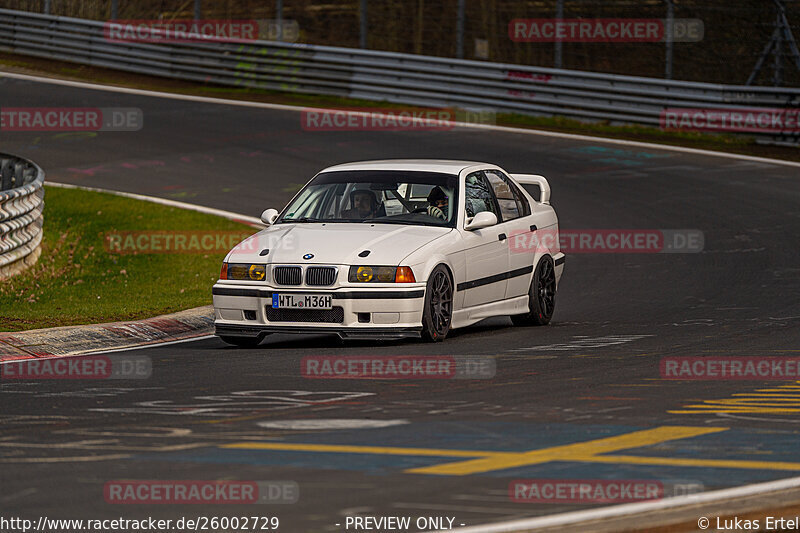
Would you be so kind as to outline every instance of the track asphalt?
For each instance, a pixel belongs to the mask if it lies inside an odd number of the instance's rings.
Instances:
[[[151,358],[153,374],[143,380],[4,380],[0,385],[0,504],[3,516],[75,518],[237,516],[278,516],[284,532],[344,531],[344,515],[447,516],[468,525],[596,507],[599,503],[519,503],[509,499],[509,483],[516,479],[653,480],[668,488],[687,483],[708,490],[794,476],[800,472],[800,381],[661,380],[660,363],[664,357],[800,356],[800,171],[790,166],[533,135],[480,130],[315,132],[302,130],[298,112],[216,105],[98,91],[1,78],[4,107],[137,107],[143,110],[144,126],[139,132],[1,132],[2,150],[31,158],[46,169],[48,180],[157,196],[257,216],[267,207],[280,208],[308,178],[325,166],[347,161],[390,158],[448,158],[493,162],[512,172],[547,175],[562,229],[697,229],[705,233],[702,253],[617,254],[575,253],[568,255],[552,325],[542,328],[516,328],[504,317],[454,332],[444,343],[340,341],[328,336],[269,336],[257,350],[233,349],[214,338],[123,353]],[[483,355],[497,358],[494,379],[381,381],[303,378],[300,359],[310,355]],[[288,480],[300,487],[297,503],[278,505],[117,505],[103,498],[106,482],[122,480]],[[377,422],[356,428],[352,420]],[[298,425],[296,421],[318,421],[318,426]]]

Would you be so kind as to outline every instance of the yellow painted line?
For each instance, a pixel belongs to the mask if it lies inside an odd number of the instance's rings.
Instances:
[[[725,431],[730,428],[709,428],[678,426],[664,426],[657,428],[639,431],[617,436],[523,452],[494,452],[490,451],[364,446],[295,443],[276,443],[246,442],[224,445],[220,448],[339,453],[442,457],[465,457],[471,460],[423,467],[406,470],[407,473],[449,475],[466,475],[554,461],[662,466],[800,471],[800,463],[764,461],[653,457],[618,455],[600,455],[622,450],[635,448]]]
[[[800,399],[797,399],[790,401],[788,406],[786,402],[780,402],[773,399],[754,399],[750,400],[743,398],[737,399],[726,399],[707,401],[700,405],[730,407],[742,406],[769,407],[788,407],[792,404],[796,403],[800,404]]]
[[[492,456],[515,455],[515,452],[498,452],[440,449],[409,448],[393,447],[367,446],[335,445],[291,443],[270,443],[247,442],[224,445],[220,447],[231,449],[253,449],[287,451],[298,451],[344,453],[392,455],[422,456],[459,457],[488,457]]]
[[[680,466],[726,468],[745,469],[788,470],[800,470],[800,463],[761,461],[732,460],[698,459],[630,456],[615,456],[601,456],[587,457],[582,461],[586,462],[620,464]]]
[[[790,398],[796,400],[800,400],[800,390],[796,392],[775,389],[771,391],[745,392],[737,392],[732,395],[735,396],[741,396],[745,398]]]
[[[525,452],[480,458],[472,460],[417,468],[406,470],[407,473],[448,475],[466,475],[506,469],[555,461],[574,461],[600,454],[657,444],[672,440],[683,439],[727,430],[729,428],[705,428],[678,426],[665,426],[586,442],[558,446]]]
[[[678,410],[666,411],[670,414],[787,414],[800,413],[800,409],[763,408],[753,407],[749,407],[733,408],[727,407],[725,408],[714,408],[699,410]],[[686,406],[689,407],[707,407],[705,406]]]

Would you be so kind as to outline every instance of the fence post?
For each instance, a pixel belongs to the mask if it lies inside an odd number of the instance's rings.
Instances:
[[[201,0],[195,0],[194,3],[194,20],[198,20],[202,18],[201,5]]]
[[[456,57],[459,59],[463,59],[464,55],[464,42],[465,20],[465,0],[458,0],[457,15]]]
[[[367,48],[367,33],[368,29],[367,18],[367,0],[361,0],[360,3],[359,17],[360,25],[359,40],[359,44],[360,48],[365,49]]]
[[[674,5],[673,0],[665,0],[667,5],[667,14],[665,32],[665,44],[666,48],[665,67],[665,79],[673,79],[673,48],[674,26]]]
[[[554,56],[554,64],[555,68],[562,68],[562,43],[560,39],[556,36]],[[556,19],[560,21],[564,17],[563,10],[563,0],[557,0],[556,5]]]
[[[782,85],[783,77],[783,33],[780,26],[781,22],[780,17],[780,13],[778,12],[775,23],[776,29],[775,33],[776,37],[774,48],[773,79],[773,84],[776,88]]]
[[[111,19],[113,20],[117,20],[118,16],[118,1],[120,0],[112,0],[111,7]]]
[[[50,14],[51,8],[51,0],[45,0],[44,4],[44,8],[43,13],[46,14]]]
[[[277,36],[277,41],[283,41],[283,0],[276,0],[276,14]]]

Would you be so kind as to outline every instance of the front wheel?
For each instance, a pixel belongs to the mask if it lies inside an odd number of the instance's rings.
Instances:
[[[444,340],[449,331],[452,319],[453,285],[447,269],[443,265],[439,265],[433,269],[427,284],[422,321],[422,338],[429,342],[438,342]]]
[[[250,337],[228,336],[218,336],[222,341],[228,344],[236,346],[242,348],[252,348],[258,346],[263,338],[264,337]]]
[[[518,326],[541,326],[549,323],[554,312],[556,288],[556,280],[553,259],[549,256],[545,256],[540,261],[536,269],[529,291],[529,312],[524,314],[511,316],[512,322]]]

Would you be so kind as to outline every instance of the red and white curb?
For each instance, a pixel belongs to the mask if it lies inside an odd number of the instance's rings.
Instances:
[[[71,356],[134,348],[179,341],[194,340],[213,335],[214,329],[213,306],[204,306],[175,313],[137,321],[127,321],[99,324],[60,327],[14,332],[0,332],[0,364],[14,361]]]

